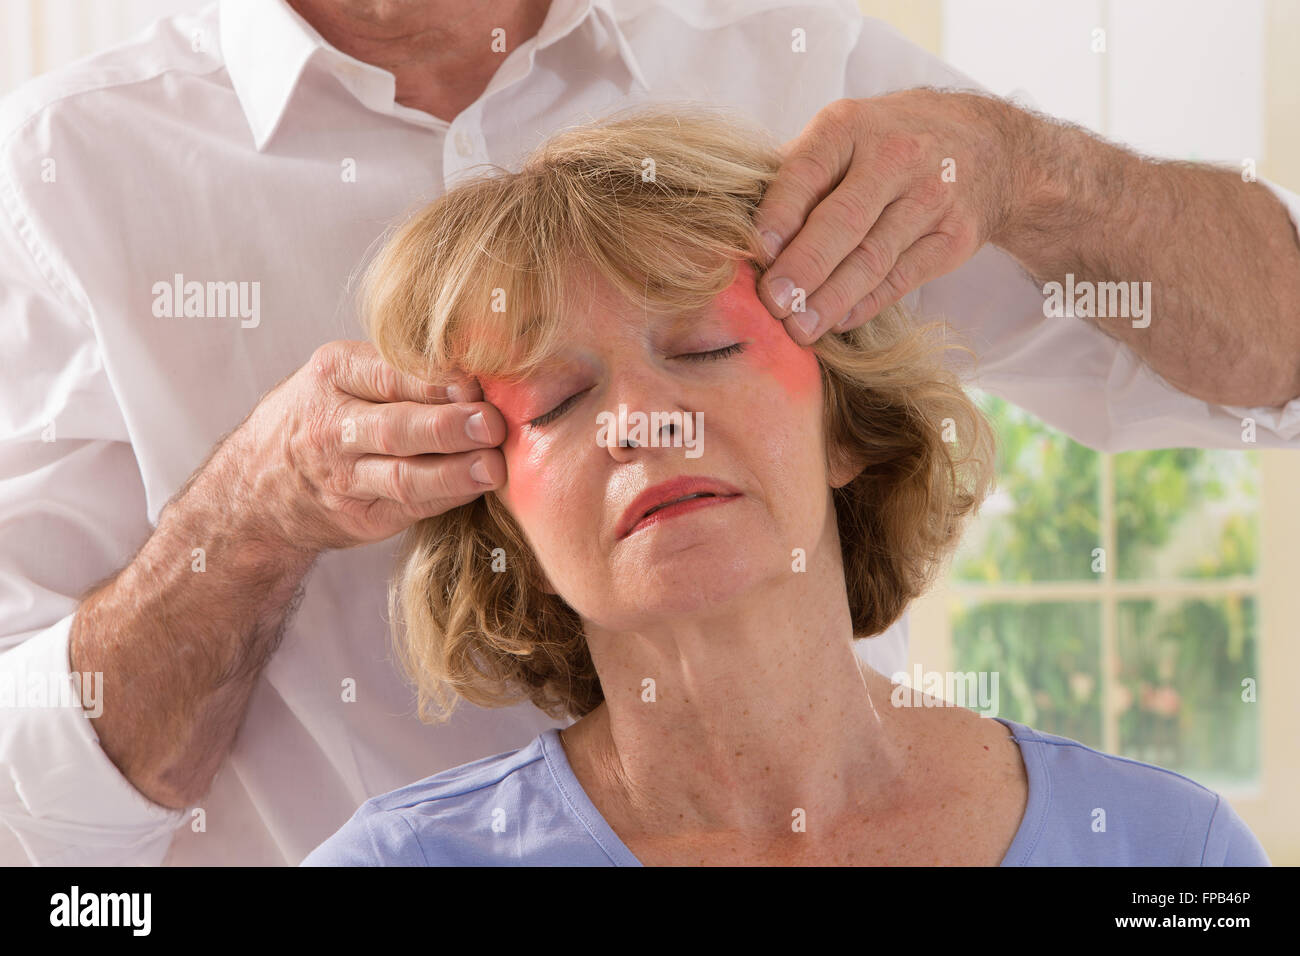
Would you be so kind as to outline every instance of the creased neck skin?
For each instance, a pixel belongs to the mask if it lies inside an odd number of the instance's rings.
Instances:
[[[588,639],[607,702],[562,735],[599,789],[619,806],[610,809],[630,831],[742,835],[748,841],[780,843],[790,832],[796,812],[818,824],[809,845],[835,829],[833,824],[894,802],[908,757],[908,739],[890,704],[890,681],[858,663],[853,647],[843,583],[828,560],[826,574],[794,575],[750,598],[634,632],[589,631]],[[655,679],[653,703],[643,689],[646,678]]]

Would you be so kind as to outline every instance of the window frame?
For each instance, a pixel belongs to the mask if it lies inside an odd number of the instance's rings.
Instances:
[[[1294,794],[1300,793],[1300,750],[1294,738],[1300,725],[1300,694],[1289,693],[1284,684],[1287,675],[1300,672],[1300,646],[1294,621],[1300,620],[1300,455],[1290,449],[1256,449],[1259,470],[1259,550],[1256,576],[1178,581],[1121,581],[1115,580],[1113,454],[1100,452],[1101,546],[1106,548],[1106,572],[1095,581],[988,584],[954,581],[950,564],[934,588],[910,605],[910,666],[943,673],[953,669],[951,612],[964,601],[1093,601],[1101,603],[1101,685],[1103,716],[1103,752],[1118,753],[1118,714],[1112,711],[1119,602],[1126,599],[1152,597],[1212,597],[1243,593],[1256,599],[1257,705],[1259,713],[1259,773],[1254,785],[1220,788],[1219,792],[1249,824],[1276,863],[1300,860],[1300,841],[1289,822],[1294,811]]]

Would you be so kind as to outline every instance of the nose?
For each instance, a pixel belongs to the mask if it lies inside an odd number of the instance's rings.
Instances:
[[[602,410],[602,420],[612,425],[606,431],[607,439],[604,443],[612,457],[619,462],[630,461],[636,454],[644,454],[647,447],[681,448],[685,437],[683,431],[690,413],[687,409],[686,390],[680,381],[663,371],[643,366],[635,370],[621,370],[608,393],[610,407]]]

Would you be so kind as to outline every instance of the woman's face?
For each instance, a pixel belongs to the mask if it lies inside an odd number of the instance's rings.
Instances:
[[[742,261],[733,284],[717,298],[702,319],[674,330],[669,318],[648,317],[614,298],[608,287],[591,285],[586,313],[569,317],[572,333],[565,351],[551,364],[519,383],[480,376],[485,399],[502,411],[508,430],[503,446],[508,481],[497,493],[522,529],[549,584],[584,620],[611,630],[634,630],[672,615],[721,606],[792,572],[796,549],[803,549],[808,569],[830,547],[838,567],[838,540],[829,488],[846,482],[851,475],[829,476],[825,465],[820,372],[814,352],[796,344],[756,297],[753,266]],[[626,510],[645,490],[680,476],[710,479],[727,486],[735,496],[666,511],[622,536]],[[617,432],[605,442],[602,422],[618,419],[621,404],[630,429],[637,413],[681,413],[700,422],[692,438],[703,453],[689,458],[680,429],[639,436],[640,447],[619,447]],[[741,346],[715,356],[687,356]]]

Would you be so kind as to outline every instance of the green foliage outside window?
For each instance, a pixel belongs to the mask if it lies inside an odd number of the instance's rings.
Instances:
[[[1037,600],[980,599],[979,585],[1102,584],[1094,550],[1102,545],[1102,457],[998,398],[976,393],[999,436],[998,488],[979,518],[972,524],[950,570],[952,584],[966,587],[952,617],[954,668],[999,672],[1000,715],[1102,749],[1106,709],[1115,714],[1119,754],[1177,770],[1208,784],[1249,781],[1258,771],[1257,705],[1243,698],[1243,681],[1258,680],[1255,602],[1250,593],[1203,596],[1156,594],[1159,584],[1179,581],[1254,578],[1258,560],[1257,463],[1254,452],[1171,449],[1119,453],[1110,457],[1115,553],[1106,555],[1114,581],[1130,589],[1150,586],[1153,594],[1127,593],[1115,603],[1115,672],[1102,679],[1103,599]]]

